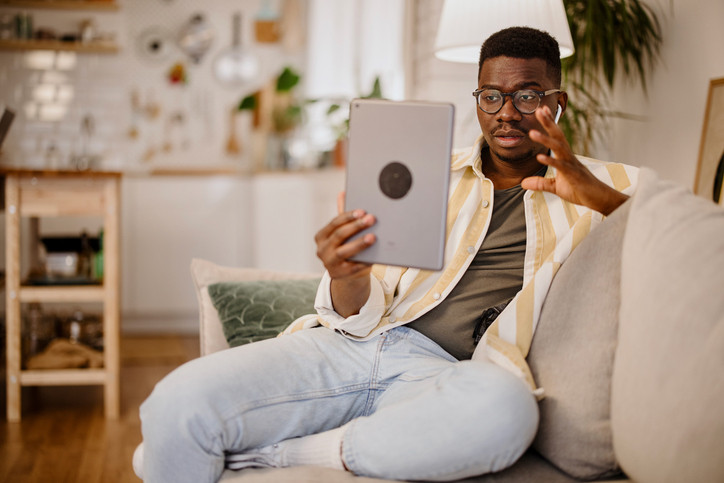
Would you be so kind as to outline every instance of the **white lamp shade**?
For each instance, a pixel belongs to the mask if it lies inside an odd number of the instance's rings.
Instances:
[[[557,40],[562,58],[573,55],[574,47],[564,7],[562,0],[445,0],[435,43],[435,56],[441,60],[470,63],[478,63],[481,44],[492,34],[508,27],[517,26],[531,27],[547,32]]]

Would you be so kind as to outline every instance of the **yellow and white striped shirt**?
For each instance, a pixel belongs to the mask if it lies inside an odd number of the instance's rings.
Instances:
[[[325,272],[319,287],[315,304],[317,314],[302,317],[291,324],[284,333],[319,325],[334,329],[353,339],[366,340],[393,328],[415,320],[442,302],[460,279],[476,255],[486,235],[492,215],[494,195],[493,183],[482,172],[481,148],[485,145],[481,135],[472,148],[454,152],[452,157],[447,222],[447,233],[444,269],[436,271],[378,265],[373,265],[370,296],[358,314],[345,318],[334,312],[330,291],[330,276]],[[553,277],[562,263],[586,235],[603,220],[602,215],[587,208],[567,202],[550,193],[529,191],[524,196],[527,238],[523,287],[487,331],[475,350],[473,359],[486,359],[509,370],[526,381],[534,393],[540,397],[526,360],[542,305]],[[598,178],[618,190],[630,195],[635,188],[638,169],[627,165],[603,162],[579,156],[579,160]],[[555,177],[555,169],[548,167],[545,177]]]

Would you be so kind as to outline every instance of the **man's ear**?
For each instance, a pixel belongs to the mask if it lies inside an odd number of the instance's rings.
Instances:
[[[567,106],[568,96],[567,92],[563,91],[559,93],[557,101],[559,107],[561,111],[561,116],[566,110]]]

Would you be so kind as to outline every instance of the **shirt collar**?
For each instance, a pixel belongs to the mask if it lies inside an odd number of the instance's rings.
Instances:
[[[487,145],[482,132],[477,138],[474,144],[471,148],[464,149],[457,151],[453,154],[453,158],[451,166],[451,170],[454,171],[465,169],[470,167],[479,178],[486,178],[482,172],[482,166],[481,151]]]

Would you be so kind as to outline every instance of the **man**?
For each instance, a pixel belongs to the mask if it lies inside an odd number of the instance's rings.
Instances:
[[[566,110],[567,94],[560,90],[560,62],[557,42],[545,33],[527,28],[510,28],[490,36],[481,49],[478,85],[474,93],[482,134],[472,149],[454,154],[452,162],[447,265],[439,272],[366,265],[348,259],[376,242],[373,234],[350,242],[348,238],[374,223],[374,215],[360,210],[342,212],[317,234],[318,254],[326,269],[316,300],[318,315],[297,320],[281,337],[217,353],[182,366],[161,382],[141,408],[145,449],[143,472],[147,481],[216,481],[226,467],[317,465],[345,469],[359,475],[394,479],[447,481],[500,470],[516,462],[532,441],[538,425],[537,389],[524,360],[535,328],[536,309],[557,267],[584,235],[628,198],[609,184],[632,190],[635,169],[575,158],[555,122],[553,112]]]

